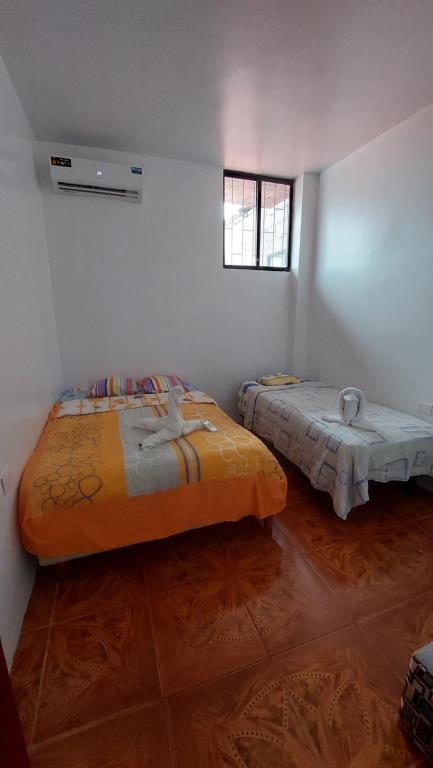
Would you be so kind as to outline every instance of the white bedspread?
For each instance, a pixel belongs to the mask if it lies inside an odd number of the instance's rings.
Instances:
[[[244,417],[244,426],[269,441],[308,476],[313,486],[332,495],[335,512],[345,520],[351,509],[368,501],[368,481],[408,480],[411,476],[426,475],[433,476],[433,426],[420,419],[383,406],[367,403],[365,418],[377,428],[371,432],[323,420],[325,414],[337,411],[338,390],[318,382],[306,382],[288,387],[265,387],[253,382],[243,382],[239,392],[239,411]]]

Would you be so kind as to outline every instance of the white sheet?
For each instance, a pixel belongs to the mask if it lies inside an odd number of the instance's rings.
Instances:
[[[351,509],[369,500],[368,481],[408,480],[411,476],[426,475],[433,476],[433,425],[415,417],[375,404],[367,404],[365,417],[377,430],[370,432],[341,424],[325,422],[323,415],[337,410],[338,390],[318,382],[306,382],[288,387],[268,387],[245,381],[239,392],[239,411],[244,417],[244,426],[271,442],[284,455],[306,474],[314,487],[327,492],[332,496],[335,512],[345,520]]]

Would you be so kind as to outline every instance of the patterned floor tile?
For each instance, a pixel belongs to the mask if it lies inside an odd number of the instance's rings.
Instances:
[[[332,508],[331,500],[326,505],[307,502],[293,505],[288,504],[286,508],[276,516],[276,523],[300,552],[307,552],[328,545],[345,541],[348,537],[347,522],[338,518]]]
[[[195,587],[210,582],[217,582],[223,592],[232,592],[232,600],[242,602],[242,585],[248,586],[255,576],[260,577],[260,569],[256,569],[256,559],[262,552],[262,562],[268,554],[274,558],[280,556],[282,551],[296,552],[287,539],[271,519],[267,519],[261,524],[256,518],[246,518],[236,523],[227,523],[209,528],[207,533],[203,530],[191,532],[194,536],[175,537],[165,544],[162,541],[147,563],[148,584],[150,593],[166,592],[176,587]]]
[[[31,632],[27,632],[21,636],[17,650],[15,654],[11,674],[11,680],[14,694],[26,743],[30,744],[39,699],[41,672],[43,665],[48,639],[49,629],[41,629]]]
[[[168,700],[178,768],[271,768],[320,768],[312,756],[312,746],[300,720],[290,702],[287,691],[283,685],[272,662],[267,661],[260,664],[181,693]]]
[[[284,532],[293,544],[303,553],[330,545],[343,545],[361,537],[372,539],[378,534],[397,530],[403,525],[408,523],[412,518],[418,520],[418,514],[403,506],[396,508],[372,501],[359,507],[354,508],[346,521],[341,520],[335,513],[332,507],[332,501],[330,497],[325,502],[318,504],[306,503],[287,508],[275,518],[277,524]]]
[[[244,595],[248,609],[261,636],[270,653],[275,653],[347,625],[353,621],[302,557],[285,554],[278,560],[263,552],[256,560],[256,578],[244,584]]]
[[[412,654],[415,650],[433,641],[433,589],[416,598],[412,598],[405,604],[393,610],[387,611],[375,617],[363,621],[360,626],[376,653],[383,658],[388,658],[399,677],[403,680]]]
[[[224,568],[229,567],[230,583],[237,591],[238,599],[244,601],[268,650],[273,653],[346,625],[353,620],[345,613],[323,582],[290,544],[274,521],[270,519],[265,526],[265,530],[259,527],[229,529],[224,548]]]
[[[395,514],[399,514],[405,521],[409,523],[429,515],[433,515],[433,495],[416,484],[416,481],[413,480],[407,483],[400,482],[380,483],[370,483],[370,498],[382,504],[390,509]]]
[[[219,552],[221,545],[221,535],[220,525],[214,525],[192,531],[155,542],[146,559],[146,573],[149,592],[154,593],[164,591],[173,587],[189,583],[191,579],[191,572],[194,571],[196,561],[202,562],[207,558],[211,558],[215,552]]]
[[[132,608],[127,604],[100,613],[53,625],[48,648],[48,654],[35,733],[35,743],[74,728],[113,714],[129,707],[160,700],[160,688],[151,627],[147,609],[139,605]]]
[[[266,657],[267,652],[245,605],[239,602],[236,591],[228,584],[207,578],[189,586],[181,586],[165,593],[156,593],[151,596],[151,607],[161,670],[163,690],[166,695],[255,662]]]
[[[275,515],[260,521],[256,518],[250,516],[236,522],[228,522],[221,524],[217,527],[218,536],[219,540],[225,543],[232,548],[243,547],[245,542],[252,541],[257,541],[272,540],[281,548],[285,550],[295,551],[293,547],[286,536],[282,535],[281,529],[277,526]]]
[[[164,704],[155,704],[131,713],[114,717],[90,728],[70,735],[37,748],[31,752],[31,768],[172,768],[164,708]]]
[[[416,523],[416,528],[421,530],[431,536],[433,536],[433,517],[424,517],[426,518],[419,519]]]
[[[228,523],[209,532],[194,532],[194,537],[182,537],[171,541],[149,565],[150,601],[160,661],[164,693],[170,693],[250,664],[266,657],[267,652],[245,604],[245,598],[257,593],[263,581],[263,565],[267,557],[272,557],[274,573],[281,559],[282,547],[274,541],[272,525],[265,530],[256,520],[247,519],[238,525]],[[276,528],[276,535],[289,547],[283,535]]]
[[[421,765],[406,744],[396,724],[402,677],[412,650],[433,639],[433,498],[412,484],[371,484],[371,503],[353,510],[347,523],[336,518],[330,497],[315,490],[298,470],[287,463],[288,503],[285,512],[261,524],[252,518],[196,530],[162,541],[126,548],[39,570],[15,659],[12,680],[27,743],[36,724],[31,752],[33,768],[169,768],[170,754],[159,677],[160,672],[171,715],[178,768],[346,768],[400,768]]]
[[[289,651],[274,658],[281,675],[281,680],[291,705],[303,723],[313,744],[317,762],[311,763],[322,768],[364,768],[406,768],[425,764],[412,750],[402,733],[398,718],[400,686],[398,679],[386,664],[382,662],[366,643],[357,627],[352,626]]]
[[[373,538],[365,537],[327,545],[308,553],[307,559],[326,581],[330,588],[342,599],[347,611],[355,618],[362,618],[397,605],[414,596],[433,587],[433,538],[416,529],[403,526],[393,532],[376,534]]]
[[[51,619],[53,610],[57,584],[57,579],[54,567],[44,567],[37,570],[34,584],[22,626],[22,633],[49,625]]]
[[[58,589],[53,617],[55,622],[68,620],[120,605],[130,605],[145,598],[144,563],[148,546],[144,544],[78,559],[55,566],[58,578]]]

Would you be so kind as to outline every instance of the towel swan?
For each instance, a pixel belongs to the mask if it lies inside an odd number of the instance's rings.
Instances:
[[[150,449],[162,443],[177,439],[183,435],[187,435],[199,429],[203,428],[203,422],[200,420],[189,420],[185,421],[178,406],[178,402],[183,394],[183,390],[179,385],[169,391],[168,398],[168,415],[156,418],[143,418],[135,428],[153,432],[154,434],[148,436],[139,444],[142,449]]]
[[[340,391],[338,399],[338,415],[325,415],[322,417],[325,421],[339,423],[368,431],[375,431],[375,427],[365,419],[366,403],[365,395],[362,390],[352,387],[348,387]]]

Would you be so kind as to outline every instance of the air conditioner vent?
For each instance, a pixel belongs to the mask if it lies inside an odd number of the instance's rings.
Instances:
[[[56,193],[72,196],[76,195],[115,199],[127,202],[142,203],[143,172],[141,166],[103,162],[78,158],[51,156],[50,171],[53,188]]]
[[[140,194],[134,190],[115,188],[110,188],[97,185],[81,184],[66,182],[58,182],[57,185],[59,189],[70,192],[104,195],[114,197],[138,199]]]

